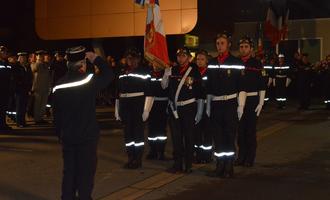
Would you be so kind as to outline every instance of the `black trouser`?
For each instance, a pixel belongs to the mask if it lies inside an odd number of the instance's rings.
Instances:
[[[212,151],[212,133],[210,129],[210,120],[204,111],[203,117],[199,123],[195,126],[194,139],[194,145],[196,153],[197,159],[205,159],[209,158],[210,155],[211,157]]]
[[[311,88],[310,84],[312,84],[307,80],[298,80],[297,85],[299,99],[300,103],[300,107],[304,109],[306,109],[310,106],[311,96]]]
[[[155,154],[163,154],[164,152],[165,145],[167,140],[166,131],[167,120],[168,116],[167,111],[168,101],[154,101],[152,109],[149,116],[148,125],[148,140],[150,147],[150,153]]]
[[[84,143],[75,145],[71,144],[62,144],[63,158],[63,162],[64,166],[63,170],[62,189],[62,193],[61,200],[71,200],[75,199],[76,191],[80,200],[90,200],[93,198],[91,197],[92,193],[94,184],[94,178],[96,170],[97,162],[97,140],[92,140]]]
[[[172,136],[173,144],[174,167],[178,170],[183,170],[183,159],[185,164],[185,169],[189,169],[192,167],[193,149],[193,134],[195,121],[195,117],[197,108],[196,107],[196,102],[188,105],[178,107],[177,110],[179,116],[178,120],[174,118],[173,114],[171,114],[170,121],[170,127]]]
[[[257,118],[255,110],[259,102],[259,98],[258,96],[254,96],[252,97],[247,97],[243,115],[239,123],[238,136],[238,149],[239,147],[238,155],[238,159],[237,159],[240,163],[244,163],[253,164],[255,159],[256,153],[257,143],[256,136],[256,132]]]
[[[18,92],[20,93],[16,93],[15,98],[16,96],[16,123],[19,125],[25,125],[25,117],[27,109],[28,93],[22,92]]]
[[[283,107],[286,105],[287,99],[287,93],[286,82],[286,78],[276,78],[275,83],[275,92],[276,100],[278,104],[278,106],[282,108]]]
[[[8,106],[8,95],[4,94],[1,94],[0,101],[0,129],[3,128],[7,127],[6,120],[6,113]]]
[[[144,124],[142,118],[143,111],[144,107],[145,97],[144,96],[140,97],[120,98],[120,108],[119,110],[121,119],[124,125],[124,137],[126,149],[129,157],[135,157],[131,159],[137,159],[141,160],[142,155],[144,146]]]
[[[237,129],[238,124],[237,105],[237,99],[235,98],[230,100],[224,101],[213,101],[211,107],[211,118],[212,128],[214,133],[215,149],[215,155],[218,159],[225,158],[229,158],[233,159],[235,150],[235,140]]]

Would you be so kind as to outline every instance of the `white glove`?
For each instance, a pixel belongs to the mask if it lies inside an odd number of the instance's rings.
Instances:
[[[291,81],[290,77],[289,79],[288,77],[286,80],[286,87],[288,87],[290,85]]]
[[[207,95],[206,106],[206,114],[209,118],[211,114],[211,104],[213,97],[213,95]]]
[[[260,91],[259,92],[259,103],[256,108],[255,111],[257,116],[259,116],[261,112],[262,108],[264,104],[265,95],[266,91],[264,90]]]
[[[202,99],[198,99],[200,100],[197,100],[197,112],[195,118],[195,124],[198,124],[201,120],[203,115],[204,103]]]
[[[144,111],[143,110],[142,118],[143,122],[147,121],[147,120],[149,116],[149,114],[153,105],[154,99],[154,97],[151,97],[149,96],[145,98]]]
[[[238,106],[237,111],[239,121],[240,120],[241,120],[244,110],[244,106]]]
[[[121,119],[119,113],[119,99],[116,99],[115,104],[115,118],[117,121],[121,121]]]
[[[168,67],[166,68],[165,68],[163,77],[162,78],[161,85],[163,89],[166,89],[168,87],[169,81],[169,76],[171,76],[172,72],[172,68]]]
[[[241,91],[242,92],[239,92],[238,101],[238,105],[237,112],[239,121],[240,120],[243,114],[244,110],[245,102],[246,102],[247,94],[245,91]]]
[[[267,86],[270,87],[273,81],[272,78],[268,78],[268,81]]]

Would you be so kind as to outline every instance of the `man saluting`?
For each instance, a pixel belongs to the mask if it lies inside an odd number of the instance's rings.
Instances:
[[[56,131],[62,144],[63,158],[64,167],[63,172],[61,200],[70,200],[75,199],[77,194],[79,199],[90,200],[93,188],[94,177],[96,169],[97,157],[97,146],[99,135],[99,128],[96,120],[95,105],[95,98],[98,91],[106,86],[113,78],[113,73],[103,59],[92,52],[87,52],[84,46],[70,48],[66,51],[68,72],[57,84],[53,89],[54,97],[54,115],[56,127]],[[94,64],[98,67],[100,71],[97,75],[93,74]],[[87,60],[93,64],[89,66],[86,62]]]

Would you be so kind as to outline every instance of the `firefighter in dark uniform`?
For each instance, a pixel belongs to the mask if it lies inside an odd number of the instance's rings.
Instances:
[[[68,72],[63,78],[59,80],[57,84],[52,91],[54,95],[54,115],[56,131],[62,144],[63,158],[64,167],[63,171],[62,188],[62,194],[61,199],[66,200],[79,199],[90,200],[93,188],[97,162],[97,146],[100,134],[96,118],[95,105],[95,100],[97,92],[106,87],[113,77],[113,73],[104,60],[92,52],[87,52],[85,47],[80,46],[71,48],[66,51],[68,60]],[[86,59],[98,67],[101,73],[94,75],[94,66],[88,67],[86,64]]]
[[[8,63],[7,61],[8,55],[8,49],[4,46],[0,46],[0,93],[1,91],[0,100],[0,130],[11,130],[11,126],[10,128],[6,123],[6,113],[8,106],[10,92],[9,90],[11,82],[11,67]]]
[[[239,150],[237,159],[235,164],[244,166],[248,167],[252,167],[254,164],[256,153],[257,144],[256,137],[256,132],[257,118],[259,115],[264,104],[266,85],[265,80],[266,74],[263,74],[263,67],[261,62],[251,56],[253,52],[253,48],[254,44],[251,38],[246,36],[240,40],[239,45],[241,60],[244,62],[245,68],[243,72],[242,79],[241,83],[243,88],[246,93],[246,100],[243,115],[239,123],[238,136],[238,146]]]
[[[148,123],[148,141],[150,148],[150,150],[147,156],[147,159],[154,160],[154,159],[165,160],[164,152],[167,139],[166,129],[168,116],[167,112],[168,102],[168,89],[164,89],[161,87],[161,83],[164,72],[165,71],[157,68],[159,67],[154,66],[151,76],[151,89],[154,97],[154,101],[153,106],[150,112]]]
[[[305,110],[309,108],[310,104],[312,79],[313,77],[313,73],[311,64],[308,61],[308,54],[304,53],[303,55],[302,53],[302,59],[300,63],[301,64],[297,66],[296,79],[296,83],[298,91],[298,96],[300,101],[300,105],[299,109]]]
[[[25,127],[26,126],[25,117],[27,109],[27,104],[28,98],[32,88],[33,76],[31,68],[29,63],[28,62],[28,53],[24,52],[19,52],[18,55],[17,53],[18,57],[19,64],[17,67],[15,75],[16,88],[15,88],[16,110],[17,115],[16,116],[16,120],[17,126],[21,127]]]
[[[205,109],[204,108],[203,116],[200,122],[196,125],[194,134],[195,136],[194,144],[196,156],[195,162],[198,164],[199,163],[207,163],[211,162],[212,158],[212,152],[213,148],[212,143],[212,133],[210,130],[209,119],[206,115]],[[209,56],[207,51],[203,50],[201,50],[196,53],[196,62],[197,66],[202,78],[203,96],[203,101],[206,102],[206,88],[207,78],[206,74]]]
[[[238,125],[238,121],[241,117],[243,113],[246,96],[244,92],[241,92],[240,86],[241,72],[244,68],[242,61],[238,58],[231,55],[229,51],[231,44],[231,36],[226,32],[217,35],[216,42],[216,46],[219,54],[218,57],[214,58],[209,61],[207,73],[207,98],[206,113],[211,119],[212,130],[214,135],[215,149],[214,155],[216,156],[216,169],[213,175],[219,177],[233,177],[234,171],[233,167],[235,156],[235,139]]]
[[[267,87],[264,101],[265,101],[265,106],[271,99],[272,84],[273,78],[274,66],[270,64],[265,64],[261,72],[262,74],[262,78]]]
[[[17,85],[16,82],[16,77],[18,66],[17,57],[15,53],[10,52],[8,55],[8,61],[9,65],[11,68],[11,72],[10,79],[11,79],[8,105],[7,112],[7,116],[14,122],[16,122],[16,106],[16,100],[15,93]]]
[[[144,123],[148,118],[153,104],[154,98],[152,95],[150,87],[151,72],[150,68],[142,63],[142,57],[140,52],[136,48],[131,48],[126,51],[125,56],[127,64],[126,69],[119,75],[118,88],[118,99],[116,99],[115,112],[115,116],[117,120],[121,120],[124,125],[124,137],[126,149],[128,156],[128,161],[124,166],[124,168],[133,169],[142,168],[142,159],[144,147]]]
[[[202,99],[202,94],[201,77],[199,72],[197,66],[190,63],[191,54],[188,48],[179,48],[176,53],[178,65],[170,68],[166,68],[165,71],[162,82],[162,88],[169,88],[170,114],[170,126],[173,143],[173,149],[174,163],[172,167],[168,169],[168,172],[173,173],[179,173],[183,171],[186,173],[192,173],[193,147],[193,135],[195,124],[199,123],[202,117],[204,103]]]
[[[324,72],[325,73],[324,78],[324,102],[326,106],[326,109],[330,110],[330,56],[329,54],[326,58],[326,59],[323,64]]]
[[[290,83],[291,83],[290,72],[290,66],[285,63],[284,55],[283,54],[279,54],[278,59],[278,65],[277,63],[274,67],[274,72],[273,85],[275,89],[275,96],[278,106],[279,109],[284,109],[287,101],[287,89]]]

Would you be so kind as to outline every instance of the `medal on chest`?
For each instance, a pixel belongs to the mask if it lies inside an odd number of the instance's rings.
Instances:
[[[194,78],[190,76],[189,75],[186,79],[184,84],[190,89],[192,89],[192,86],[194,82]]]

